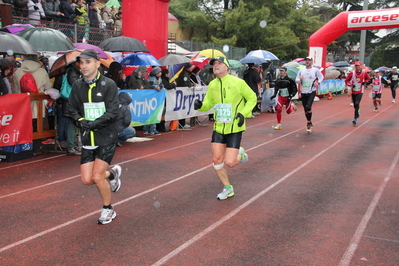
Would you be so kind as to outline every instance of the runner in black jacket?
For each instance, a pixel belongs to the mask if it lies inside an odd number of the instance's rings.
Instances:
[[[103,204],[103,208],[98,223],[103,224],[110,223],[116,217],[116,213],[111,205],[111,191],[115,192],[119,190],[121,183],[120,179],[121,171],[121,167],[116,165],[108,171],[109,164],[113,158],[118,138],[118,133],[115,125],[119,110],[118,92],[116,84],[114,81],[100,74],[98,70],[100,66],[98,55],[94,50],[89,49],[83,51],[79,58],[79,62],[83,78],[75,81],[72,85],[72,89],[69,100],[69,112],[72,118],[80,129],[82,138],[81,175],[82,182],[87,185],[96,185],[102,198]]]

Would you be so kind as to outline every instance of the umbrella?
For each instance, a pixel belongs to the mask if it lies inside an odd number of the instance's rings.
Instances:
[[[298,62],[292,61],[290,62],[289,62],[282,65],[286,67],[290,66],[295,67],[299,67],[300,64]]]
[[[293,62],[297,62],[298,63],[303,62],[306,60],[303,58],[297,58],[291,61]]]
[[[99,46],[101,48],[105,51],[118,52],[133,52],[131,53],[140,52],[150,52],[148,48],[139,40],[134,38],[124,36],[121,36],[117,37],[109,38],[100,43]]]
[[[301,68],[306,67],[302,65],[297,66],[299,67],[288,66],[287,69],[287,75],[291,78],[295,79],[297,75],[297,74]]]
[[[29,28],[33,28],[35,27],[30,24],[20,24],[14,23],[14,24],[6,26],[2,28],[0,28],[0,31],[3,31],[8,33],[15,34],[25,29]]]
[[[245,56],[252,56],[259,57],[265,59],[275,60],[279,60],[279,58],[277,57],[272,53],[268,51],[264,50],[253,50],[255,51],[251,51]]]
[[[80,50],[91,49],[97,52],[98,52],[98,54],[99,58],[108,59],[108,55],[99,47],[98,46],[86,43],[74,43],[72,44],[76,47],[75,48]]]
[[[375,70],[382,71],[382,72],[388,70],[388,67],[383,66],[378,68]]]
[[[331,62],[326,62],[325,67],[327,68],[333,66],[333,63]]]
[[[271,97],[274,93],[274,88],[270,88],[266,90],[265,90],[263,94],[262,93],[261,111],[264,112],[269,111],[271,107],[275,107],[277,104],[277,97],[270,99]]]
[[[163,66],[171,65],[176,64],[186,63],[191,62],[191,59],[188,58],[184,56],[175,54],[169,54],[163,57],[158,60],[161,64]]]
[[[170,78],[169,82],[172,82],[177,79],[180,74],[183,70],[183,69],[186,64],[187,63],[182,63],[184,64],[178,64],[170,65],[169,70]]]
[[[63,51],[72,50],[75,48],[70,40],[66,35],[61,32],[57,30],[43,27],[37,27],[35,28],[31,28],[20,31],[17,35],[27,40],[36,50],[40,52],[45,51],[52,51],[54,52],[59,51]]]
[[[130,54],[124,58],[122,60],[120,63],[122,65],[129,65],[133,66],[138,65],[157,66],[162,66],[154,56],[150,54],[144,53],[138,52],[140,53],[136,53]]]
[[[36,50],[28,41],[23,38],[19,36],[4,32],[0,32],[0,53],[8,53],[25,55],[30,54],[37,54]]]
[[[341,72],[340,71],[336,69],[332,69],[328,71],[327,70],[326,68],[326,72],[324,80],[335,79],[340,76]]]
[[[214,57],[221,56],[226,57],[221,51],[214,49],[206,49],[201,51],[200,51],[196,57],[199,55],[201,55],[205,57],[212,58],[216,58]]]
[[[333,66],[336,67],[349,67],[350,65],[348,62],[344,61],[340,61],[333,63]]]
[[[70,65],[71,63],[76,62],[77,58],[81,53],[81,51],[75,50],[71,50],[73,51],[68,51],[64,53],[64,54],[54,61],[51,68],[49,72],[49,76],[52,77],[61,74],[63,74],[65,71],[66,66]]]
[[[233,68],[238,68],[243,66],[243,64],[236,60],[228,59],[229,65],[230,63],[230,68],[235,69]]]
[[[201,69],[205,67],[209,62],[209,58],[208,57],[198,56],[200,57],[196,57],[193,61],[192,59],[191,64],[192,64],[200,68]]]
[[[112,56],[112,55],[106,52],[103,53],[105,53],[107,57],[106,59],[102,58],[99,59],[101,60],[99,60],[101,64],[108,68],[109,68],[111,63],[115,61],[115,60]]]
[[[238,61],[241,63],[257,63],[259,64],[268,62],[264,59],[259,57],[253,56],[248,56],[248,55],[245,57]]]
[[[117,8],[119,8],[121,6],[118,0],[110,0],[104,5],[107,6]]]

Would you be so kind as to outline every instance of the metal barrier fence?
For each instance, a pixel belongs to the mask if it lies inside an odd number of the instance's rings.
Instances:
[[[122,32],[118,31],[99,28],[93,28],[88,25],[83,25],[71,24],[63,23],[51,18],[47,18],[43,20],[39,20],[33,19],[28,17],[28,10],[14,7],[12,9],[13,14],[12,19],[13,23],[30,24],[37,26],[41,26],[55,29],[60,31],[64,33],[71,41],[75,43],[84,41],[90,44],[96,45],[98,46],[104,40],[112,37],[116,37],[122,35]]]

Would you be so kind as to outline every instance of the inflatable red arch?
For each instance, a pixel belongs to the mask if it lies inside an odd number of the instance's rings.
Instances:
[[[349,30],[362,30],[392,28],[399,27],[399,8],[394,8],[390,9],[375,10],[359,11],[353,11],[343,12],[339,14],[334,18],[309,37],[309,54],[314,60],[314,65],[321,66],[325,69],[327,50],[327,45]]]

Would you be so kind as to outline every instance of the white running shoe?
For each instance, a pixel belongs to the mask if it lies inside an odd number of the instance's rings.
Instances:
[[[281,130],[282,128],[281,124],[278,124],[272,128],[276,129],[274,130]]]
[[[111,190],[112,192],[116,192],[120,189],[121,185],[121,181],[120,177],[122,172],[122,168],[118,165],[116,165],[110,169],[110,172],[113,173],[114,177],[114,179],[109,181],[110,183]]]
[[[112,221],[116,216],[116,211],[115,213],[113,206],[112,209],[108,209],[104,208],[102,209],[100,218],[98,220],[98,224],[107,224],[112,222]]]
[[[394,99],[392,99],[392,103],[395,103],[397,101]]]
[[[223,191],[217,195],[217,199],[222,200],[226,199],[230,197],[234,196],[234,191],[233,186],[231,189],[226,186],[224,186]]]
[[[243,147],[241,147],[240,146],[239,153],[241,156],[241,158],[240,163],[245,164],[247,162],[249,158]]]

